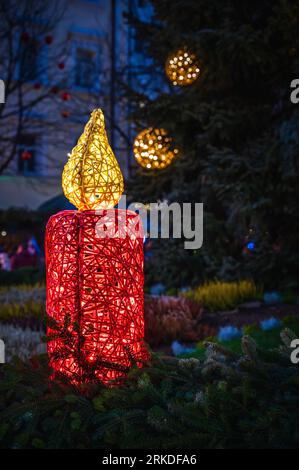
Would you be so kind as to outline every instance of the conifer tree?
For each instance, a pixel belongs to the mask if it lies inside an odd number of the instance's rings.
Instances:
[[[299,3],[288,0],[152,0],[153,14],[151,21],[142,21],[135,16],[128,19],[135,25],[137,41],[152,59],[149,70],[158,84],[163,80],[161,88],[130,91],[130,99],[133,104],[132,118],[137,130],[152,126],[167,128],[182,153],[168,168],[159,171],[136,169],[129,191],[133,199],[145,201],[161,200],[204,203],[204,247],[194,253],[184,249],[182,242],[154,242],[150,281],[162,281],[168,285],[177,287],[215,277],[225,279],[252,277],[270,288],[296,288],[299,259],[297,236],[299,229],[298,153],[299,149],[299,107],[290,102],[291,82],[299,72]],[[186,45],[198,57],[201,72],[199,78],[191,85],[183,87],[173,86],[168,80],[164,71],[165,63],[170,53]]]

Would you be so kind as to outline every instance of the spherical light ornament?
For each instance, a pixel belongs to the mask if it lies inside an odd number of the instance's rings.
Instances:
[[[173,53],[169,56],[166,62],[165,68],[167,76],[174,86],[184,86],[191,85],[199,77],[200,73],[200,69],[199,65],[196,55],[185,49],[181,49]]]
[[[178,151],[178,149],[172,149],[172,139],[166,130],[162,128],[158,129],[148,128],[139,133],[135,139],[133,149],[136,160],[141,166],[147,169],[162,169],[166,167],[171,163]]]

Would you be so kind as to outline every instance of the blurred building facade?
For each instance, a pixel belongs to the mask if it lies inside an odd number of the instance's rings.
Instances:
[[[18,143],[15,156],[8,167],[0,176],[0,209],[15,207],[24,207],[36,210],[47,201],[61,194],[61,174],[70,152],[82,132],[92,110],[97,107],[101,107],[105,114],[110,143],[119,162],[125,177],[129,176],[133,157],[131,149],[132,132],[127,117],[130,104],[120,97],[118,77],[130,84],[134,68],[138,62],[143,60],[141,51],[136,51],[134,34],[124,17],[125,12],[146,12],[147,6],[144,2],[136,0],[67,0],[64,4],[64,10],[52,33],[46,37],[42,46],[23,57],[18,71],[26,70],[27,76],[28,96],[33,99],[47,90],[49,97],[28,112],[28,124]],[[35,74],[35,67],[39,67],[39,71]]]

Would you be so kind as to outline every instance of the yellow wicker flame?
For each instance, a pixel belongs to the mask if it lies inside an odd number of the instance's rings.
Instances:
[[[119,165],[109,144],[105,128],[105,124],[103,112],[98,108],[91,113],[90,119],[86,125],[83,133],[74,147],[64,168],[62,178],[62,186],[64,193],[68,200],[80,210],[90,210],[112,208],[117,204],[124,190],[124,186],[123,177]]]

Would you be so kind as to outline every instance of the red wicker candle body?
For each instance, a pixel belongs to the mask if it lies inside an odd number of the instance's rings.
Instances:
[[[55,371],[65,374],[75,383],[84,383],[99,379],[104,383],[122,379],[133,364],[141,365],[142,361],[148,358],[143,343],[144,331],[143,308],[143,242],[142,225],[138,215],[133,212],[109,209],[104,211],[63,211],[51,217],[47,225],[46,240],[47,304],[47,314],[54,322],[48,329],[48,352],[50,364]]]

